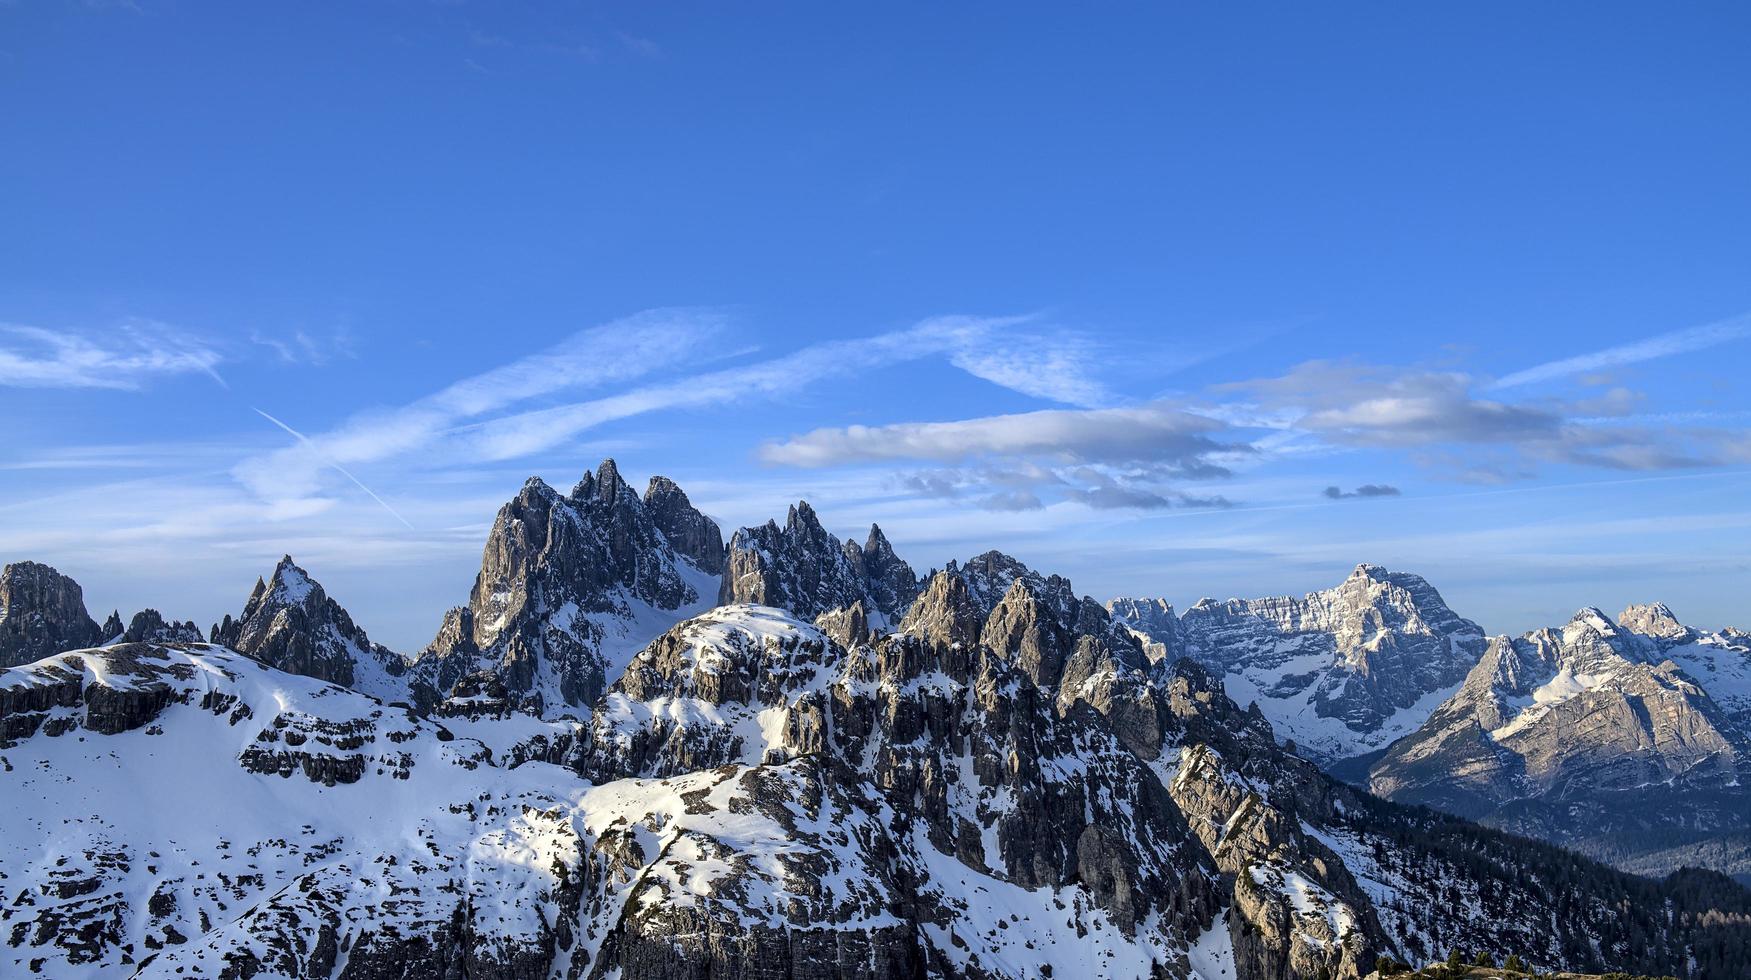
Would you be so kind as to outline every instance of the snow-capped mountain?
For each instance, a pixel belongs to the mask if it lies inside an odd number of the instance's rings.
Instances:
[[[1163,656],[1189,655],[1220,676],[1229,695],[1242,704],[1256,702],[1279,733],[1315,759],[1328,763],[1374,750],[1417,728],[1437,705],[1453,693],[1486,645],[1482,628],[1454,613],[1423,578],[1363,563],[1338,587],[1295,598],[1201,600],[1175,620],[1170,606],[1160,600],[1117,599],[1108,604],[1111,612]]]
[[[710,607],[718,592],[723,553],[718,526],[694,508],[680,489],[667,479],[654,477],[643,499],[624,482],[613,459],[605,461],[564,496],[535,477],[497,514],[468,604],[448,612],[434,641],[414,659],[415,700],[430,704],[472,672],[489,671],[537,712],[586,711],[632,654],[681,618]]]
[[[1751,828],[1751,732],[1745,724],[1751,649],[1735,631],[1708,635],[1681,625],[1663,604],[1628,607],[1615,621],[1596,608],[1583,608],[1561,629],[1540,629],[1518,638],[1496,637],[1462,686],[1418,731],[1394,744],[1368,771],[1372,791],[1394,800],[1421,803],[1615,859],[1629,860],[1650,850],[1668,851],[1666,870],[1685,864],[1683,846]],[[1730,870],[1751,873],[1750,863]]]
[[[727,567],[718,598],[719,604],[752,603],[781,607],[807,619],[860,604],[872,624],[884,629],[901,618],[919,592],[919,583],[911,567],[899,559],[878,526],[872,525],[865,543],[836,539],[823,527],[811,506],[803,500],[790,508],[782,528],[776,521],[735,531],[729,543]]]
[[[371,641],[349,614],[288,555],[281,558],[268,580],[258,579],[238,619],[227,614],[210,632],[210,640],[247,655],[267,665],[285,671],[332,682],[388,701],[406,697],[408,665],[402,657]],[[138,635],[131,629],[124,639],[131,642],[169,638]]]

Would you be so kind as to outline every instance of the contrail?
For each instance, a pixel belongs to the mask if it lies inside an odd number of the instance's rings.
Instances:
[[[1546,380],[1703,349],[1751,335],[1751,313],[1660,335],[1640,341],[1535,366],[1503,377],[1489,387],[1497,389]]]
[[[364,484],[359,479],[337,463],[324,458],[322,461],[344,475],[360,489],[410,530],[414,530],[413,525],[409,522],[377,494]],[[258,414],[297,439],[307,447],[320,454],[311,440],[285,423],[259,408],[251,408]]]

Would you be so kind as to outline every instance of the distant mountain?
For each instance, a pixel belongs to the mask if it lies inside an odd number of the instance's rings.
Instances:
[[[1669,871],[1710,850],[1707,841],[1751,829],[1751,738],[1746,711],[1751,678],[1751,646],[1739,632],[1705,633],[1681,625],[1663,604],[1628,607],[1615,621],[1596,608],[1581,609],[1563,628],[1495,638],[1463,684],[1417,731],[1394,744],[1369,770],[1370,789],[1390,799],[1429,805],[1651,871]],[[1717,867],[1737,873],[1751,872],[1749,862]],[[1664,855],[1656,868],[1646,862],[1654,851]]]
[[[1420,725],[1437,704],[1451,694],[1476,662],[1486,643],[1482,629],[1453,612],[1433,587],[1420,577],[1363,563],[1339,586],[1298,598],[1201,600],[1175,620],[1170,606],[1160,600],[1115,599],[1108,609],[1161,657],[1187,655],[1221,677],[1229,695],[1242,704],[1256,702],[1281,736],[1290,739],[1311,758],[1328,763],[1381,748]]]

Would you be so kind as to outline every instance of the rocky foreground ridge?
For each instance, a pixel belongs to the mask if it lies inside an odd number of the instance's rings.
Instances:
[[[289,559],[203,642],[175,629],[41,657],[0,674],[0,975],[190,977],[997,977],[1356,978],[1385,957],[1423,963],[1456,947],[1516,954],[1541,967],[1727,978],[1751,953],[1751,896],[1720,875],[1691,871],[1654,882],[1452,816],[1390,803],[1334,779],[1284,746],[1263,705],[1242,708],[1189,641],[1150,640],[1138,614],[1078,596],[1069,582],[993,551],[917,581],[876,529],[861,543],[834,540],[805,505],[714,550],[712,524],[666,479],[634,494],[610,462],[565,496],[533,480],[495,521],[469,604],[451,612],[432,647],[407,659],[381,649]],[[1425,592],[1365,567],[1344,586],[1369,612],[1327,652],[1355,660],[1470,632],[1434,611]],[[1347,632],[1348,612],[1319,609],[1273,611],[1271,623]],[[1341,705],[1352,685],[1334,678],[1312,684]],[[1361,683],[1355,697],[1390,702],[1404,693]]]

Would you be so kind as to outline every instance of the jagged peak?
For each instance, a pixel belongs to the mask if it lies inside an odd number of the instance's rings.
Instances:
[[[320,588],[303,568],[298,565],[290,555],[284,555],[277,564],[272,575],[272,590],[276,598],[291,604],[302,604],[312,593]]]
[[[807,500],[801,500],[788,508],[785,530],[790,531],[801,529],[812,533],[822,531],[822,526],[815,511]]]
[[[862,549],[866,554],[891,553],[893,549],[890,543],[878,524],[872,522]]]
[[[626,485],[620,474],[617,464],[612,458],[606,458],[599,464],[596,474],[596,489],[598,498],[605,502],[611,503],[617,499]]]

